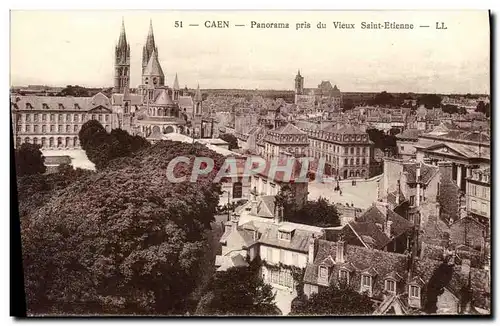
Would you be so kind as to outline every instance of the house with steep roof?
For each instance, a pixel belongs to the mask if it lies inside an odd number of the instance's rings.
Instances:
[[[488,271],[470,267],[470,262],[466,260],[457,263],[444,257],[440,260],[420,259],[412,255],[405,255],[350,245],[341,240],[335,242],[318,239],[310,239],[309,252],[310,257],[304,273],[304,294],[309,296],[322,290],[331,285],[342,287],[347,286],[370,297],[376,306],[374,314],[420,314],[427,309],[435,297],[437,314],[455,314],[469,312],[473,309],[488,314],[491,309],[489,299],[491,289],[489,280],[490,276]],[[470,291],[470,295],[463,295],[464,291]],[[438,286],[437,292],[433,289]]]

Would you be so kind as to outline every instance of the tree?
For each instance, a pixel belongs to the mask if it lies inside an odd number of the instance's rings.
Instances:
[[[321,227],[334,227],[340,225],[340,217],[335,205],[331,204],[327,199],[321,197],[314,201],[309,201],[305,204],[303,208],[295,212],[291,215],[286,218],[292,222],[316,226]]]
[[[343,100],[343,110],[341,111],[345,112],[351,110],[355,107],[354,101],[352,99],[348,98],[348,99]]]
[[[201,299],[196,312],[197,315],[236,315],[240,316],[259,315],[275,315],[279,313],[275,303],[275,294],[273,294],[271,285],[264,283],[256,270],[250,267],[234,267],[225,271],[217,272],[208,287],[206,293]]]
[[[479,112],[483,113],[488,117],[489,117],[491,112],[490,111],[490,103],[486,103],[485,105],[484,101],[479,101],[475,110],[475,112]]]
[[[88,147],[92,145],[95,146],[100,143],[107,141],[107,132],[99,121],[95,120],[89,120],[83,124],[78,134],[80,143],[82,149],[86,151]]]
[[[26,175],[38,174],[45,173],[46,169],[44,164],[45,158],[42,153],[40,149],[41,145],[32,144],[28,143],[23,143],[20,147],[15,150],[15,154],[16,174],[19,177]]]
[[[221,139],[229,143],[229,150],[236,149],[240,148],[239,147],[238,144],[238,140],[235,136],[231,134],[224,133],[220,135],[220,137]]]
[[[427,313],[436,313],[437,309],[437,305],[438,297],[444,292],[444,288],[448,285],[451,280],[453,272],[453,266],[443,262],[435,269],[427,285],[426,297],[423,310]]]
[[[317,293],[312,294],[310,298],[300,304],[295,304],[292,308],[291,315],[361,315],[365,315],[373,313],[373,303],[369,297],[354,290],[349,287],[342,286],[330,285],[327,289],[322,289]]]
[[[188,144],[166,141],[161,141],[153,146],[135,153],[132,157],[122,157],[112,160],[106,169],[77,180],[58,192],[33,214],[29,214],[22,222],[23,264],[24,268],[27,305],[30,313],[102,314],[185,314],[189,294],[196,285],[201,273],[198,266],[206,244],[205,232],[213,221],[219,199],[220,185],[213,182],[218,168],[222,166],[223,157],[200,144]],[[207,175],[201,175],[196,182],[171,183],[165,176],[169,161],[180,155],[188,157],[193,162],[195,156],[213,157],[216,170]],[[174,170],[176,176],[190,174],[192,164],[177,164]]]
[[[435,94],[426,94],[417,99],[417,104],[419,105],[423,105],[428,109],[437,108],[441,106],[441,103],[442,99],[439,95]]]

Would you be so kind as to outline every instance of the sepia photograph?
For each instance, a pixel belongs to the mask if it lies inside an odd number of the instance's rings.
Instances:
[[[330,316],[383,318],[398,317],[460,316],[491,317],[491,143],[491,14],[488,10],[394,11],[272,10],[10,10],[10,81],[11,213],[11,253],[20,265],[11,267],[11,305],[16,304],[17,316],[42,317],[117,316],[172,317],[307,317]]]

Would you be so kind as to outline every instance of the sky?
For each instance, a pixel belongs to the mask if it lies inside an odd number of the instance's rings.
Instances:
[[[113,86],[114,54],[123,18],[131,51],[131,87],[139,86],[141,79],[142,48],[145,42],[151,18],[160,61],[166,78],[166,84],[171,86],[177,72],[181,87],[195,88],[198,83],[202,89],[225,88],[290,90],[294,88],[294,79],[298,69],[305,78],[305,88],[314,88],[323,80],[328,80],[345,92],[375,92],[379,91],[433,93],[490,93],[490,38],[488,11],[233,11],[11,11],[11,85],[41,84],[54,86],[77,85],[92,87],[109,87]],[[361,22],[386,22],[415,24],[414,30],[385,30],[361,29]],[[259,29],[250,27],[250,21],[289,23],[290,29]],[[205,21],[229,20],[230,28],[205,28]],[[355,24],[355,29],[333,29],[334,21]],[[311,28],[296,30],[296,23],[310,23]],[[447,30],[436,30],[436,22],[444,22]],[[183,21],[183,28],[175,28],[175,21]],[[326,29],[315,28],[319,22],[326,24]],[[235,24],[246,25],[239,28]],[[420,25],[431,26],[424,29]]]

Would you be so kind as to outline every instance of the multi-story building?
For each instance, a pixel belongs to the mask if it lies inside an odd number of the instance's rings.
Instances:
[[[29,143],[40,144],[43,149],[68,149],[80,147],[78,135],[82,125],[91,119],[99,121],[108,132],[117,127],[118,123],[117,115],[112,110],[111,100],[102,93],[99,93],[92,97],[60,97],[38,96],[15,96],[11,97],[11,110],[12,114],[14,138],[16,147],[23,143]]]
[[[479,219],[485,223],[489,223],[490,217],[490,168],[484,169],[473,169],[469,171],[469,174],[466,179],[467,186],[466,197],[466,207],[467,213]]]
[[[342,179],[353,178],[368,178],[370,174],[370,161],[372,144],[365,130],[361,126],[336,124],[334,125],[328,125],[322,128],[308,129],[304,129],[310,139],[309,156],[318,159],[325,156],[326,160],[325,173],[335,175]]]
[[[268,159],[277,158],[286,154],[297,157],[306,156],[308,145],[309,147],[308,135],[293,125],[289,123],[274,129],[268,130],[264,138],[265,148],[265,158]]]

